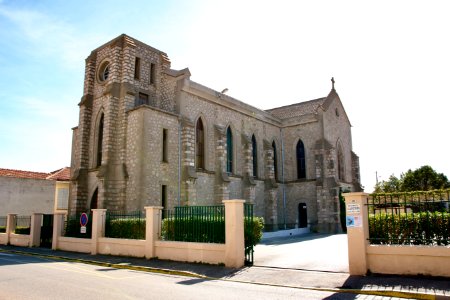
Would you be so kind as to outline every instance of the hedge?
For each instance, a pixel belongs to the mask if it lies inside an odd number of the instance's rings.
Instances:
[[[417,245],[450,245],[450,213],[444,212],[420,212],[422,213],[378,214],[369,216],[369,236],[372,244],[395,244],[406,245],[410,244]]]
[[[6,226],[0,226],[0,233],[6,233]]]
[[[15,232],[13,233],[18,234],[29,235],[30,233],[30,227],[23,227],[19,226],[15,228]]]
[[[145,239],[145,232],[146,224],[145,219],[115,219],[110,221],[106,223],[105,227],[105,237],[115,238],[136,239]]]

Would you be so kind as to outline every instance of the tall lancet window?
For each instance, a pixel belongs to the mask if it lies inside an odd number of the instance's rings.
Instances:
[[[233,140],[232,132],[230,127],[228,127],[227,130],[226,134],[227,138],[227,142],[226,147],[227,151],[226,168],[227,173],[233,173]]]
[[[195,150],[196,158],[195,162],[197,170],[198,169],[203,169],[205,168],[204,149],[204,140],[205,142],[204,133],[204,129],[202,120],[199,118],[196,125],[196,139]]]
[[[104,120],[104,115],[102,112],[98,126],[97,137],[97,148],[96,167],[101,166],[102,161],[103,147],[103,140]]]
[[[304,145],[302,141],[300,139],[297,144],[296,150],[297,166],[297,178],[300,179],[306,179],[306,169],[305,152]]]
[[[257,151],[257,146],[256,139],[254,135],[252,135],[252,152],[253,170],[253,177],[257,177],[258,169]]]
[[[345,173],[344,163],[344,159],[341,145],[339,143],[338,146],[337,153],[338,171],[338,179],[342,181],[344,181]]]

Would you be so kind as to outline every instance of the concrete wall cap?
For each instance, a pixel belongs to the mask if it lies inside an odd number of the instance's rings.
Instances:
[[[239,199],[232,199],[228,200],[222,200],[222,203],[226,204],[229,203],[245,203],[245,200]]]

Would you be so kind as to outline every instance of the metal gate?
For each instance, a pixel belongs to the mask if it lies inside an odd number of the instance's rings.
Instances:
[[[253,265],[254,257],[254,239],[255,239],[253,231],[254,226],[253,222],[254,222],[253,208],[253,204],[249,203],[244,203],[244,228],[245,250],[245,266],[249,266]]]
[[[40,241],[40,247],[42,247],[51,248],[52,244],[53,228],[53,215],[51,214],[44,214],[41,228]]]

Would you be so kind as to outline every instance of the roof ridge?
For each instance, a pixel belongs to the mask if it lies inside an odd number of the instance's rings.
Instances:
[[[269,109],[264,110],[266,111],[270,111],[278,109],[291,107],[299,105],[302,105],[317,101],[322,100],[324,100],[328,97],[322,97],[320,98],[314,99],[301,102],[296,103],[283,106],[273,108]]]

